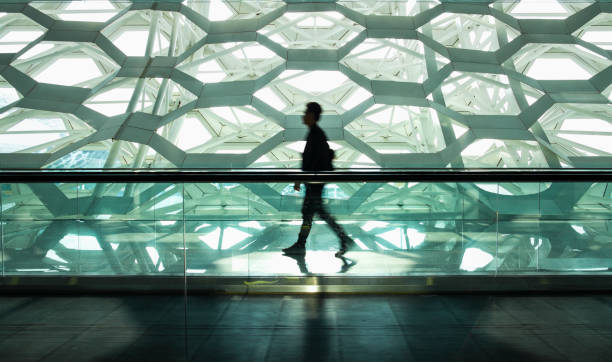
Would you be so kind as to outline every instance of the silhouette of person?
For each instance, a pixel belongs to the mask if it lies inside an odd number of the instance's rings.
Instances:
[[[313,217],[316,213],[328,224],[340,240],[341,244],[339,251],[335,255],[339,258],[346,253],[354,244],[353,240],[347,235],[343,229],[323,206],[322,195],[324,184],[320,183],[306,183],[306,191],[302,209],[303,222],[298,236],[298,240],[290,247],[283,249],[283,252],[287,254],[304,254],[306,241],[312,227]],[[303,117],[303,123],[309,127],[309,132],[307,136],[302,161],[302,171],[329,171],[333,170],[332,160],[333,156],[333,152],[329,147],[326,136],[322,129],[317,125],[322,111],[321,106],[315,102],[310,102],[306,106]],[[293,189],[300,191],[300,183],[296,182]]]

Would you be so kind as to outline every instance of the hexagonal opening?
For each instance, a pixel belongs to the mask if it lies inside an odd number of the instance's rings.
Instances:
[[[612,154],[612,111],[607,104],[575,104],[566,103],[554,105],[537,120],[546,134],[553,148],[563,156],[600,156]]]
[[[607,50],[612,50],[612,14],[606,13],[602,13],[593,18],[589,22],[573,33],[573,35],[585,41],[596,45]]]
[[[424,45],[421,41],[409,39],[372,39],[368,38],[356,47],[345,57],[341,61],[341,63],[371,79],[411,82],[417,82],[422,83],[428,74],[425,57],[425,49]],[[436,53],[435,58],[435,64],[437,71],[450,61],[441,55]]]
[[[0,75],[0,109],[22,98],[21,94],[10,84],[2,77]]]
[[[208,44],[198,50],[195,54],[191,56],[177,68],[191,75],[204,83],[211,83],[235,81],[254,80],[267,73],[283,63],[285,60],[267,48],[256,42],[240,42],[232,43]]]
[[[96,45],[89,43],[78,44],[67,42],[41,42],[30,49],[19,57],[13,64],[17,69],[30,76],[39,82],[44,83],[92,88],[109,75],[119,69],[119,66]]]
[[[579,45],[569,44],[558,44],[538,43],[536,44],[528,44],[523,47],[510,58],[506,62],[513,62],[514,68],[518,71],[535,79],[542,80],[563,80],[588,79],[612,64],[610,60]]]
[[[185,152],[194,153],[212,153],[239,154],[248,153],[256,147],[279,132],[282,128],[261,114],[251,106],[233,106],[231,107],[213,107],[196,109],[189,112],[157,130],[157,133],[167,139]]]
[[[168,11],[136,10],[127,13],[101,31],[107,37],[127,56],[145,56],[148,45],[148,41],[151,29],[155,29],[150,47],[152,56],[178,56],[188,50],[196,43],[202,39],[206,34],[203,30],[194,24],[182,14]],[[174,30],[174,22],[180,25]]]
[[[94,129],[73,115],[64,113],[14,108],[1,116],[3,130],[0,134],[0,153],[51,153],[88,136],[93,133]]]
[[[284,5],[283,1],[238,1],[216,0],[203,1],[199,0],[186,0],[182,3],[212,21],[242,20],[247,19],[258,18],[275,10]]]
[[[129,4],[125,2],[104,0],[88,1],[76,0],[74,1],[62,1],[58,2],[52,1],[33,1],[30,5],[55,19],[69,21],[106,22]]]
[[[22,14],[15,13],[5,14],[2,17],[2,27],[0,27],[0,53],[16,53],[25,47],[30,43],[39,37],[45,32],[45,28],[35,22],[29,18]]]
[[[460,72],[453,72],[442,84],[441,89],[444,96],[447,107],[463,114],[486,115],[504,114],[509,115],[516,115],[521,112],[507,76],[499,74]],[[519,83],[528,104],[535,102],[543,93],[525,84]]]
[[[133,111],[138,111],[163,116],[196,99],[196,96],[178,84],[171,80],[163,78],[146,78],[137,100]],[[108,85],[84,102],[84,105],[106,116],[115,116],[126,112],[137,86],[138,78],[116,78]]]
[[[494,17],[489,15],[482,15],[443,13],[433,19],[428,23],[418,29],[427,36],[431,31],[431,37],[438,42],[447,47],[487,51],[496,51],[500,47],[498,35],[503,35],[505,41],[509,42],[521,34],[517,30],[500,21]],[[503,29],[503,34],[498,34],[498,28]]]
[[[287,114],[302,113],[304,104],[314,100],[320,103],[325,114],[339,114],[354,107],[372,96],[370,92],[360,87],[340,71],[316,71],[286,70],[265,87],[257,91],[254,95],[274,108]]]
[[[418,1],[339,1],[338,4],[363,14],[366,15],[391,16],[414,16],[441,3],[435,0],[420,0]]]
[[[334,11],[328,11],[326,12],[289,12],[278,18],[258,31],[284,47],[290,49],[309,49],[313,48],[326,49],[335,49],[340,48],[359,34],[364,28],[360,25],[345,17],[341,13]]]
[[[423,107],[376,104],[370,108],[359,117],[346,126],[346,130],[373,148],[379,153],[384,154],[425,153],[432,153],[440,151],[445,148],[445,144],[437,112],[430,108]]]
[[[461,156],[465,167],[482,168],[519,168],[523,167],[542,168],[547,168],[548,165],[541,151],[540,145],[535,141],[504,140],[494,139],[478,139],[472,143],[461,152]]]
[[[512,1],[500,0],[491,5],[495,7],[498,6],[506,13],[518,19],[564,19],[589,5],[589,1],[568,1],[546,0],[539,0],[535,1],[529,0],[524,0]]]

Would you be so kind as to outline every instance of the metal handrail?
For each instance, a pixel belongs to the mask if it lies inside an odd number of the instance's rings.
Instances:
[[[177,182],[241,182],[256,183],[293,182],[297,181],[306,182],[612,182],[612,169],[416,169],[352,170],[346,169],[322,172],[305,172],[294,169],[235,169],[231,170],[217,169],[55,169],[51,170],[12,169],[8,170],[0,170],[0,183],[90,182],[96,183]]]

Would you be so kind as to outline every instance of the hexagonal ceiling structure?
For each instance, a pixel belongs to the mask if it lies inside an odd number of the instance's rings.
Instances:
[[[16,1],[0,4],[0,136],[3,140],[0,155],[0,168],[27,167],[182,167],[298,167],[305,128],[299,119],[306,102],[318,101],[324,108],[321,124],[337,151],[337,167],[582,167],[605,164],[612,154],[607,142],[612,92],[612,6],[606,2],[588,1],[441,1],[258,1],[194,0],[159,2],[101,0],[93,1]]]

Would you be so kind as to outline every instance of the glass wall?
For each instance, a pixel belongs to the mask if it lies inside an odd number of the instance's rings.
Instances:
[[[611,197],[608,183],[413,183],[399,182],[377,183],[328,183],[324,189],[324,204],[356,243],[343,259],[334,257],[340,243],[329,227],[316,217],[303,258],[285,256],[280,250],[296,242],[300,227],[304,189],[295,192],[291,183],[1,183],[2,275],[103,275],[274,276],[320,275],[399,276],[426,273],[454,274],[477,273],[592,272],[607,271],[612,264]]]

